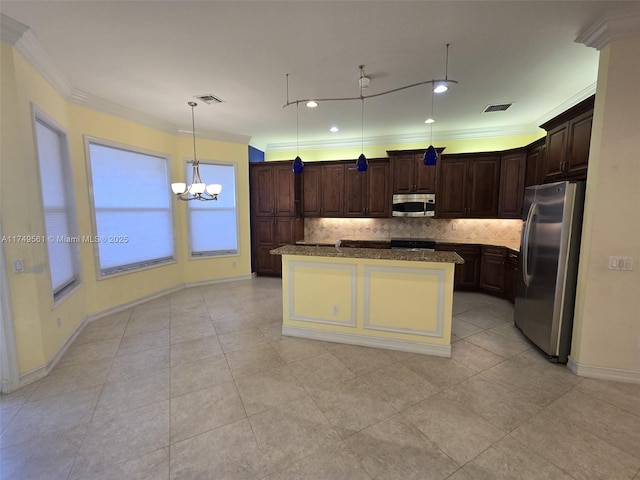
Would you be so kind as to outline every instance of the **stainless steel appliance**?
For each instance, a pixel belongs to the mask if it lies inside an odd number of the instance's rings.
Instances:
[[[523,209],[523,227],[518,269],[518,279],[514,318],[516,326],[534,343],[547,354],[550,360],[566,363],[570,352],[582,218],[585,186],[584,182],[559,182],[526,188]]]
[[[394,194],[392,200],[392,216],[425,217],[432,217],[435,213],[435,194]]]

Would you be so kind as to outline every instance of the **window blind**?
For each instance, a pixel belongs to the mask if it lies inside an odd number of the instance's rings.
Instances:
[[[54,298],[58,298],[68,288],[76,284],[79,278],[77,263],[77,256],[73,239],[77,236],[74,227],[74,215],[70,198],[73,188],[66,162],[68,162],[66,146],[66,138],[64,133],[46,123],[40,118],[36,117],[35,121],[38,158],[46,237],[46,242],[49,260],[49,268]]]
[[[208,184],[217,183],[222,185],[222,191],[216,201],[188,201],[191,256],[207,256],[233,254],[238,253],[237,224],[236,193],[236,172],[235,165],[207,163],[200,162],[199,167],[201,179]],[[187,167],[187,180],[190,185],[192,179],[192,168],[190,162]]]
[[[167,159],[157,156],[96,143],[89,142],[89,150],[96,232],[96,241],[101,275],[107,275],[174,260],[174,247],[170,189],[167,170]]]

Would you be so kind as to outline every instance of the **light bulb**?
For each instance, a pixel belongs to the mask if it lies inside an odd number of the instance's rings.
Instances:
[[[186,183],[182,183],[176,182],[177,183],[172,183],[171,186],[173,193],[177,195],[185,193],[187,188]]]
[[[222,185],[218,184],[211,184],[206,186],[206,190],[209,195],[214,196],[219,195],[222,189]]]

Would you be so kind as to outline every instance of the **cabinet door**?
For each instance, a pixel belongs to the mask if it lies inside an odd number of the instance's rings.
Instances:
[[[423,159],[424,154],[420,155],[416,154],[414,157],[414,173],[417,193],[435,193],[436,185],[436,165],[430,166],[424,166]]]
[[[531,149],[527,152],[525,182],[525,187],[537,185],[543,182],[542,176],[542,172],[544,168],[544,145],[540,145]]]
[[[554,128],[547,133],[546,146],[545,171],[544,182],[552,182],[561,179],[563,174],[563,169],[566,160],[567,142],[567,132],[568,124],[564,123]]]
[[[317,217],[321,215],[321,165],[306,164],[304,168],[303,173],[303,215],[306,217]]]
[[[371,165],[368,172],[361,172],[347,168],[345,174],[345,196],[344,217],[362,217],[367,215],[367,205],[368,197],[367,193],[368,181],[368,175],[371,168]]]
[[[275,210],[274,181],[273,168],[268,165],[252,165],[251,170],[251,197],[252,209],[255,215],[260,216],[270,216],[274,214]]]
[[[579,177],[586,178],[586,174],[588,162],[591,132],[593,114],[591,111],[581,115],[569,122],[569,131],[568,135],[569,139],[567,166],[565,172],[573,178]]]
[[[466,187],[466,216],[474,218],[493,218],[497,217],[498,205],[499,179],[500,169],[500,157],[481,157],[468,160],[468,181]]]
[[[274,275],[278,273],[278,269],[277,262],[280,262],[280,258],[269,253],[272,249],[276,248],[275,238],[274,219],[270,217],[255,217],[253,224],[254,267],[257,274],[262,275]]]
[[[508,250],[505,268],[505,295],[511,302],[515,302],[516,293],[517,277],[518,252]]]
[[[505,278],[505,259],[506,249],[497,247],[483,247],[482,252],[481,275],[480,286],[481,290],[500,295],[504,294]]]
[[[467,173],[467,161],[464,159],[442,159],[440,163],[440,175],[436,197],[436,212],[438,217],[443,218],[453,218],[464,217],[466,212],[465,194]]]
[[[390,158],[393,181],[393,194],[402,194],[415,193],[417,186],[414,177],[414,169],[415,167],[413,154],[408,154],[404,155],[395,155]]]
[[[524,193],[525,174],[526,166],[526,157],[524,151],[503,156],[500,163],[500,183],[498,207],[498,218],[521,218]]]
[[[390,212],[392,199],[390,192],[390,180],[389,175],[390,169],[389,164],[387,161],[376,163],[370,161],[368,171],[368,196],[367,217],[386,218],[390,216]]]
[[[273,170],[274,182],[274,192],[275,214],[279,216],[296,216],[295,201],[295,190],[294,186],[296,180],[290,164],[275,166]]]
[[[480,269],[481,247],[476,245],[442,244],[436,243],[436,251],[454,251],[466,262],[463,264],[456,264],[454,276],[454,290],[459,290],[474,291],[478,290],[480,278]]]
[[[337,165],[333,164],[331,165],[323,165],[321,169],[321,192],[320,196],[322,200],[321,203],[321,215],[325,217],[343,217],[344,189],[344,165],[341,164]]]

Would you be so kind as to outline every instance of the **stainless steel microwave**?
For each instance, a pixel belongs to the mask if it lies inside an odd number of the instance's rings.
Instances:
[[[435,194],[393,194],[392,216],[419,217],[433,217],[435,214]]]

